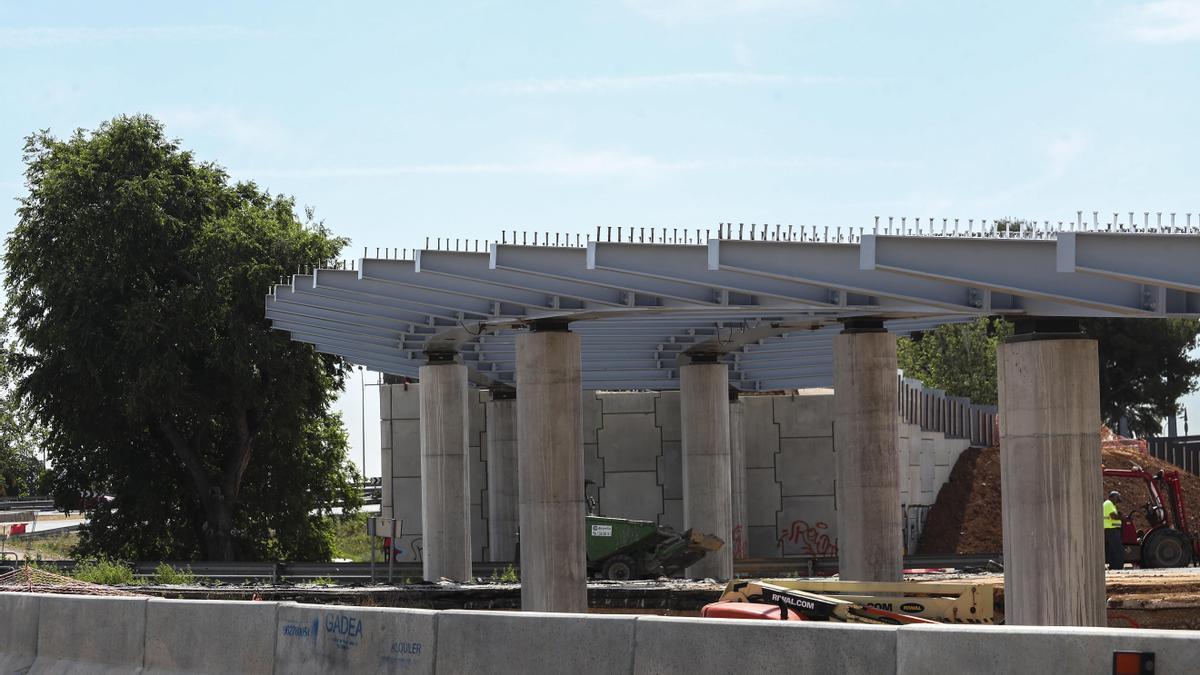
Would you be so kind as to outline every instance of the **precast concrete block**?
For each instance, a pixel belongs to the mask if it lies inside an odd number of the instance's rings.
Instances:
[[[489,545],[489,533],[488,522],[485,513],[486,502],[472,504],[470,508],[471,516],[472,561],[488,561],[487,553]]]
[[[391,420],[391,462],[393,476],[420,476],[420,425],[419,420]]]
[[[834,486],[834,454],[832,437],[818,437],[814,438],[780,438],[781,453],[778,458],[778,469],[776,473],[783,496],[799,495],[833,494]]]
[[[814,496],[786,496],[782,498],[782,510],[778,518],[779,543],[782,555],[832,556],[837,554],[837,530],[835,505],[833,496],[812,495]]]
[[[656,472],[610,472],[606,474],[605,484],[599,491],[599,503],[602,514],[609,517],[638,519],[655,521],[663,509],[662,487],[658,485]]]
[[[223,673],[272,674],[274,670],[276,603],[269,602],[150,599],[146,605],[145,642],[145,674]]]
[[[386,450],[390,449],[391,445],[391,420],[386,418],[380,420],[380,435],[381,449]]]
[[[748,468],[746,472],[748,489],[746,495],[748,526],[776,526],[776,516],[781,507],[781,498],[780,485],[775,481],[775,468]]]
[[[583,444],[585,480],[590,480],[597,486],[603,486],[605,479],[605,463],[603,458],[599,454],[598,444],[592,443]]]
[[[583,442],[587,444],[596,444],[598,431],[602,425],[602,405],[599,394],[594,390],[582,391],[581,406],[581,427]]]
[[[636,617],[534,612],[482,612],[451,610],[437,614],[436,670],[440,673],[489,673],[493,674],[568,673],[575,675],[631,673],[634,663]]]
[[[49,674],[110,674],[142,673],[145,653],[147,598],[65,595],[40,595],[38,626],[37,658],[29,671],[30,675]]]
[[[391,419],[391,390],[394,385],[383,385],[378,387],[379,399],[379,414],[381,419],[386,420]]]
[[[748,534],[748,557],[779,557],[781,550],[778,528],[773,524],[768,526],[751,526],[747,528]]]
[[[678,442],[682,440],[682,435],[680,415],[680,400],[678,391],[663,391],[655,400],[655,412],[656,424],[660,427],[663,440],[667,441]]]
[[[404,520],[404,532],[412,534],[422,533],[421,513],[421,485],[419,477],[406,477],[392,479],[393,491],[392,505],[394,518]]]
[[[896,651],[898,675],[923,675],[927,673],[1112,673],[1114,651],[1153,651],[1155,658],[1154,673],[1178,673],[1195,672],[1200,659],[1200,639],[1192,631],[1073,627],[923,625],[898,628]]]
[[[655,401],[659,394],[652,392],[608,392],[600,396],[604,415],[628,413],[655,413]]]
[[[8,674],[25,673],[35,662],[37,651],[40,596],[36,594],[0,592],[0,673]]]
[[[682,497],[678,499],[664,499],[662,513],[658,521],[660,525],[669,527],[679,532],[685,531]]]
[[[639,675],[651,675],[683,673],[694,675],[737,673],[830,673],[874,675],[895,672],[897,629],[889,627],[807,622],[794,622],[642,616],[638,618],[633,672]],[[938,669],[926,672],[951,672]]]
[[[485,400],[480,397],[487,396],[486,392],[479,390],[471,390],[468,395],[467,407],[468,419],[468,445],[479,447],[482,443],[481,436],[486,431],[487,425]]]
[[[418,420],[420,416],[420,399],[419,394],[420,384],[390,385],[391,411],[390,418],[394,420],[399,419]]]
[[[935,467],[934,460],[934,454],[932,448],[927,447],[923,447],[921,454],[920,477],[921,475],[921,492],[930,492],[935,491],[937,487],[934,482],[934,471]]]
[[[775,455],[779,452],[779,428],[774,419],[771,397],[759,396],[747,396],[740,399],[743,410],[743,432],[745,436],[746,462],[747,469],[775,467]]]
[[[598,432],[599,452],[604,458],[606,472],[631,471],[654,471],[656,467],[656,458],[661,453],[662,438],[652,413],[604,414],[604,425]]]
[[[833,437],[834,397],[830,395],[798,395],[796,396],[773,396],[767,398],[773,403],[773,420],[778,425],[780,437]]]
[[[300,675],[332,673],[400,673],[431,674],[435,672],[437,612],[432,610],[348,607],[291,603],[279,603],[277,623],[273,625],[276,672]]]
[[[658,479],[663,488],[663,497],[669,499],[682,499],[683,495],[682,470],[682,453],[681,442],[664,440],[662,444],[662,454],[657,458],[658,470]]]

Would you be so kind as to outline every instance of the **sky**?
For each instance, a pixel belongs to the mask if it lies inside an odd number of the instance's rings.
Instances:
[[[864,227],[876,216],[1073,219],[1077,210],[1200,213],[1200,0],[1001,2],[778,0],[582,0],[575,2],[204,2],[0,2],[0,198],[15,200],[23,191],[22,138],[41,128],[62,136],[121,114],[150,113],[199,157],[311,207],[335,233],[352,239],[346,258],[380,247],[413,249],[427,236],[487,240],[504,230],[594,232],[596,226],[714,227],[721,221]],[[351,381],[340,403],[358,463],[365,436],[368,474],[379,475],[377,389],[375,374]],[[0,211],[0,227],[6,235],[15,224],[15,202]],[[1187,399],[1193,431],[1200,430],[1200,397]],[[367,429],[362,433],[360,388],[366,391]]]

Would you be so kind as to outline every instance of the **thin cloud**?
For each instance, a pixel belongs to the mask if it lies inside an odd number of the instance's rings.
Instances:
[[[262,148],[279,146],[285,143],[285,134],[276,123],[247,116],[235,109],[220,107],[200,107],[192,108],[170,109],[156,112],[156,116],[163,121],[169,133],[185,136],[193,134],[204,134],[214,136],[232,141],[239,145]]]
[[[841,78],[812,76],[800,77],[755,73],[721,72],[680,73],[672,74],[604,77],[564,78],[499,82],[483,86],[484,90],[502,93],[519,94],[596,93],[671,88],[704,87],[745,87],[796,84],[821,84],[842,82]]]
[[[1170,44],[1200,41],[1200,0],[1154,0],[1125,6],[1117,15],[1116,24],[1118,31],[1127,38],[1140,42],[1154,44]]]
[[[134,42],[194,42],[234,40],[261,37],[268,34],[264,31],[231,25],[200,25],[196,26],[87,27],[10,27],[0,28],[0,48],[30,48]]]
[[[625,0],[625,4],[642,15],[664,23],[671,24],[780,13],[802,13],[823,9],[830,4],[829,0]]]

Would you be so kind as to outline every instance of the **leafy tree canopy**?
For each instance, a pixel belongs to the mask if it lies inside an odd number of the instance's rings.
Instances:
[[[18,342],[11,360],[20,396],[46,427],[56,501],[70,508],[86,490],[109,496],[87,506],[91,521],[81,537],[80,552],[129,559],[325,559],[331,554],[329,525],[319,514],[335,503],[357,504],[344,427],[329,407],[347,371],[343,362],[272,330],[264,317],[264,291],[300,265],[329,262],[346,243],[315,222],[298,220],[291,200],[271,196],[251,183],[232,183],[220,167],[201,161],[164,136],[162,125],[149,116],[120,117],[61,141],[44,131],[28,137],[25,147],[27,194],[19,202],[17,226],[8,239],[5,255],[8,320]]]
[[[1098,341],[1101,403],[1101,419],[1116,430],[1123,416],[1128,419],[1131,431],[1140,436],[1154,435],[1161,431],[1161,419],[1177,413],[1177,400],[1195,389],[1200,373],[1200,363],[1187,355],[1200,344],[1200,321],[1176,319],[1086,319],[1081,321],[1082,333]],[[906,374],[954,396],[966,396],[978,403],[995,404],[997,397],[996,346],[1012,333],[1011,325],[1001,319],[980,319],[969,323],[945,324],[914,339],[902,338],[898,344],[898,363]]]
[[[7,365],[7,349],[0,345],[0,497],[27,496],[37,492],[43,469],[39,456],[44,438],[44,431],[24,407],[13,389]]]

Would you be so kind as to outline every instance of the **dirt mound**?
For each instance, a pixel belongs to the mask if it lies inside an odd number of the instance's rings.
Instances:
[[[919,540],[917,552],[924,554],[988,554],[1002,552],[1002,528],[999,448],[993,447],[981,449],[973,448],[963,452],[952,470],[948,482],[940,489]],[[1177,467],[1143,453],[1138,444],[1106,441],[1102,450],[1102,461],[1107,468],[1129,469],[1136,465],[1151,473],[1161,470],[1179,471],[1185,506],[1192,533],[1200,522],[1200,477],[1186,473]],[[1119,507],[1124,514],[1144,505],[1149,498],[1144,482],[1136,479],[1104,478],[1104,492],[1117,489],[1125,499]],[[1139,528],[1147,527],[1143,513],[1135,513],[1134,519]],[[1097,522],[1100,518],[1100,504],[1096,504]]]

